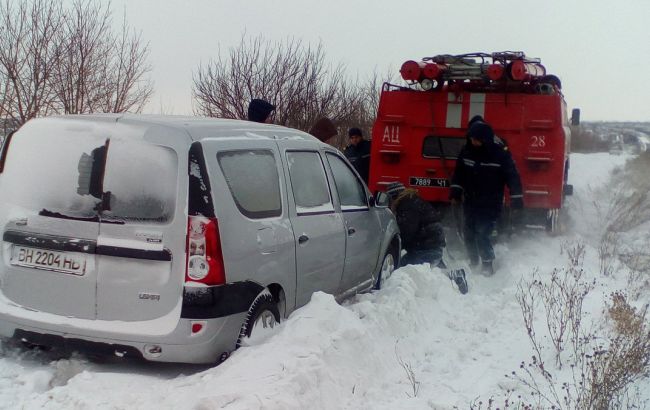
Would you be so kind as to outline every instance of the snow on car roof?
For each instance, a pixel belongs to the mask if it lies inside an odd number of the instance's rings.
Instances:
[[[67,120],[97,122],[112,122],[145,126],[160,126],[181,129],[187,132],[193,141],[198,141],[210,138],[265,138],[282,139],[286,138],[320,142],[316,137],[302,131],[282,126],[270,124],[265,124],[242,120],[205,117],[191,116],[136,114],[123,113],[125,114],[88,114],[55,116],[50,118]]]

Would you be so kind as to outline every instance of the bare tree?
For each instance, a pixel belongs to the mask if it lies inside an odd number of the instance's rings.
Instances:
[[[63,17],[61,3],[44,0],[34,0],[30,2],[21,2],[17,6],[9,0],[0,2],[0,82],[3,94],[0,98],[0,116],[20,124],[36,116],[48,114],[51,108],[53,95],[49,82],[54,68],[59,62],[64,45],[56,40],[62,29],[61,21]]]
[[[120,35],[113,39],[112,49],[114,50],[105,66],[108,70],[104,72],[104,88],[105,92],[103,103],[98,107],[94,108],[95,111],[112,112],[140,112],[153,94],[153,83],[148,75],[152,70],[152,66],[148,63],[149,51],[148,43],[144,43],[140,34],[129,28],[124,16]]]
[[[391,82],[394,77],[389,69],[381,75],[376,69],[370,77],[364,80],[356,80],[355,85],[354,92],[358,93],[358,97],[352,100],[358,101],[354,108],[348,117],[338,123],[339,135],[328,142],[341,149],[347,145],[347,130],[351,127],[358,127],[363,131],[364,135],[370,138],[373,125],[376,118],[379,101],[383,84]],[[347,100],[342,100],[341,103],[345,104]]]
[[[328,64],[322,45],[311,46],[303,44],[300,40],[292,39],[273,43],[258,36],[248,40],[244,34],[239,45],[230,49],[227,56],[219,56],[204,66],[200,66],[194,76],[193,94],[197,105],[195,112],[201,115],[243,119],[247,117],[248,102],[253,98],[263,98],[276,105],[275,123],[306,130],[320,117],[327,117],[339,124],[346,122],[358,112],[363,102],[363,96],[358,86],[347,79],[343,65]]]
[[[124,17],[121,31],[113,31],[110,4],[102,5],[99,0],[76,0],[65,9],[61,0],[27,0],[16,5],[12,0],[0,0],[0,93],[0,118],[10,119],[20,125],[31,118],[52,113],[78,113],[140,111],[153,92],[152,83],[148,76],[152,68],[147,61],[149,53],[148,44],[143,42],[140,35],[130,28]]]
[[[120,33],[114,33],[111,27],[112,19],[110,4],[103,6],[95,0],[76,0],[66,20],[66,29],[62,34],[61,43],[66,44],[66,52],[61,62],[56,68],[52,84],[62,111],[68,113],[109,112],[140,111],[149,99],[153,91],[152,82],[146,75],[151,71],[151,67],[147,62],[149,52],[148,45],[143,43],[140,35],[130,29],[124,16]]]
[[[65,46],[64,52],[52,75],[51,85],[56,97],[57,110],[66,113],[81,113],[93,111],[92,107],[98,106],[104,92],[103,85],[106,60],[112,51],[111,46],[110,10],[108,5],[103,7],[97,3],[86,1],[75,1],[72,6],[69,15],[64,19],[65,29],[60,32],[57,41]]]

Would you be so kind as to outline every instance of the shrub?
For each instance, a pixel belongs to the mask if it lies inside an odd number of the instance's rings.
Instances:
[[[599,335],[585,327],[581,310],[576,309],[568,321],[573,326],[571,334],[573,353],[568,362],[570,375],[560,373],[561,361],[555,369],[544,364],[542,352],[546,347],[535,333],[530,319],[535,316],[536,305],[530,303],[530,297],[518,297],[533,350],[530,361],[522,361],[518,370],[505,376],[518,382],[527,389],[530,395],[526,400],[519,394],[518,408],[543,408],[580,410],[638,408],[640,400],[638,393],[634,395],[635,382],[650,376],[650,328],[646,320],[647,306],[637,310],[628,303],[626,295],[621,292],[615,292],[611,296],[602,328],[604,333]],[[557,327],[562,323],[552,312],[558,312],[545,306],[545,322],[558,360],[562,346],[554,337],[561,333]],[[550,292],[533,283],[526,295],[539,296],[544,306],[548,295],[558,295],[565,292],[566,283],[552,279],[548,286],[555,289]],[[584,297],[577,295],[580,306]],[[582,283],[583,289],[589,289],[590,285]],[[525,287],[520,284],[520,293]]]

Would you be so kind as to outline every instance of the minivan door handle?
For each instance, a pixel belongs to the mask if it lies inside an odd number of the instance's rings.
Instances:
[[[299,244],[303,244],[307,242],[309,240],[308,236],[307,236],[303,234],[298,239]]]
[[[353,235],[356,231],[355,228],[351,227],[349,227],[347,231],[347,232],[349,236]]]

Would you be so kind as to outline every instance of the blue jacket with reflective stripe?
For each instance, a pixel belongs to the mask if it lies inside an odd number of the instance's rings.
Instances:
[[[508,186],[511,197],[517,197],[521,198],[522,192],[520,177],[510,153],[504,144],[491,141],[479,147],[474,147],[468,142],[459,154],[451,184],[450,199],[463,200],[465,211],[473,214],[478,217],[489,219],[497,219],[502,208],[504,193],[504,186]]]

